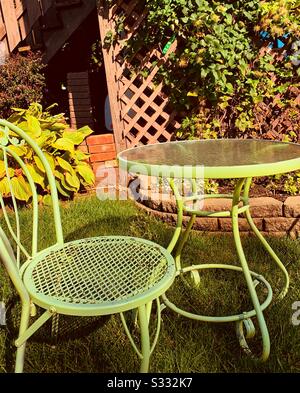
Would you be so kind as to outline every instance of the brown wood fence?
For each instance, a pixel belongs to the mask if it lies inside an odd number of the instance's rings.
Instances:
[[[40,39],[34,35],[39,34],[38,30],[32,29],[39,18],[42,15],[54,4],[54,0],[0,0],[0,38],[1,50],[6,55],[12,52],[18,45],[22,41],[26,38],[30,31],[32,31],[32,43],[36,44]],[[56,0],[55,4],[58,6],[72,5],[76,1],[68,0],[60,1]]]
[[[2,50],[4,54],[8,54],[14,50],[19,43],[21,41],[26,37],[28,29],[29,18],[25,0],[0,0],[0,39]],[[35,3],[34,0],[30,3]]]
[[[54,0],[0,0],[0,41],[2,52],[3,50],[5,55],[11,53],[17,46],[20,42],[24,40],[38,19],[52,4]]]
[[[115,6],[108,8],[105,1],[99,0],[98,5],[100,30],[102,43],[108,33],[114,30],[117,16],[121,14],[125,15],[126,36],[115,45],[103,50],[106,71],[116,145],[117,151],[136,145],[170,141],[173,131],[180,126],[175,117],[176,113],[168,106],[168,98],[163,92],[163,84],[155,85],[153,82],[160,65],[166,60],[168,56],[176,47],[176,42],[173,42],[165,56],[159,48],[142,48],[129,59],[125,58],[124,45],[129,38],[139,29],[145,16],[137,8],[139,0],[129,0],[119,1]]]

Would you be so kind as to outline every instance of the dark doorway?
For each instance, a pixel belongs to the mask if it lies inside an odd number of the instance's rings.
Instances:
[[[67,86],[67,73],[88,71],[89,75],[91,98],[94,122],[94,131],[97,133],[103,133],[107,132],[105,125],[105,117],[104,110],[105,100],[107,96],[107,87],[104,66],[98,67],[94,67],[91,59],[93,45],[100,39],[98,19],[96,8],[86,19],[48,64],[46,72],[47,84],[47,90],[46,103],[49,105],[57,101],[58,105],[58,112],[64,112],[69,118],[69,106]]]

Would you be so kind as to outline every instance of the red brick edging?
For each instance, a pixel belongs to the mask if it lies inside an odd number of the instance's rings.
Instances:
[[[86,138],[85,142],[79,147],[83,152],[91,154],[89,160],[96,176],[97,176],[97,172],[98,168],[116,166],[116,151],[114,139],[114,134],[102,134],[98,135],[92,135]]]

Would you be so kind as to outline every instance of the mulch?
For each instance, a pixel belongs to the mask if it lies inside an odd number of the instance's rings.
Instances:
[[[250,191],[250,197],[272,197],[282,202],[286,200],[289,195],[283,193],[272,191],[262,185],[258,184],[252,184]],[[233,192],[233,187],[231,186],[219,186],[219,193],[222,194],[229,194]]]

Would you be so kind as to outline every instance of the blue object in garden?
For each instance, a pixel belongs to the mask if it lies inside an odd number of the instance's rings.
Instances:
[[[276,41],[276,45],[278,49],[279,49],[283,48],[286,44],[286,42],[284,40],[288,39],[289,35],[289,33],[284,34],[282,37],[277,38],[275,41]]]
[[[269,32],[263,31],[261,31],[260,34],[261,39],[265,41],[266,40],[270,40],[272,39],[272,41],[269,43],[268,48],[273,49],[282,49],[286,44],[285,40],[289,37],[290,33],[285,33],[283,36],[276,38],[273,40]]]

